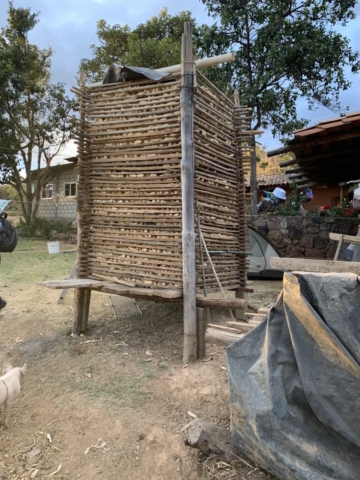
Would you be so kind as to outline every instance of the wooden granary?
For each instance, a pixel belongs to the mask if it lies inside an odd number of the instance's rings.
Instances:
[[[78,159],[78,248],[77,279],[67,283],[76,290],[74,334],[86,329],[91,290],[95,290],[161,301],[184,302],[184,361],[194,361],[198,356],[198,340],[201,328],[197,324],[197,309],[213,305],[243,308],[241,293],[247,291],[247,243],[245,187],[244,176],[248,164],[253,132],[246,130],[249,123],[247,110],[232,102],[199,72],[192,57],[191,24],[184,25],[182,68],[170,67],[167,75],[156,81],[148,78],[104,84],[86,85],[82,80],[80,88],[74,89],[79,97],[80,117],[77,127]],[[218,292],[235,289],[238,299],[207,299],[208,292]]]

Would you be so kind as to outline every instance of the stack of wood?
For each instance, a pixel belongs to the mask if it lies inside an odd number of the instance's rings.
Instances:
[[[206,342],[228,346],[240,339],[247,333],[260,324],[263,319],[265,318],[272,307],[272,303],[268,306],[259,308],[256,313],[248,312],[244,313],[247,319],[246,321],[228,321],[226,326],[218,325],[209,323],[205,335]]]

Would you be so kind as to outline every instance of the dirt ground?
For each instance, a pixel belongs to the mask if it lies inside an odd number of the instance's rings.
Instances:
[[[0,270],[0,295],[9,303],[0,313],[0,364],[7,362],[19,367],[26,362],[28,367],[24,389],[11,413],[9,429],[0,428],[0,479],[101,479],[105,480],[124,479],[185,480],[216,479],[267,479],[274,478],[254,466],[250,467],[240,462],[235,468],[201,456],[197,451],[184,446],[179,431],[190,420],[189,411],[206,421],[229,428],[229,406],[225,348],[208,344],[206,361],[184,366],[182,360],[182,307],[138,301],[143,314],[116,320],[107,294],[92,293],[89,332],[85,337],[74,338],[70,336],[73,311],[73,291],[69,291],[63,303],[58,305],[60,290],[50,290],[36,284],[40,280],[67,278],[75,260],[74,246],[61,245],[61,254],[49,255],[45,241],[21,240],[14,253],[2,255]],[[250,304],[257,308],[273,301],[282,288],[279,281],[254,281],[254,294],[250,295]],[[211,321],[224,324],[229,318],[227,312],[213,311]]]

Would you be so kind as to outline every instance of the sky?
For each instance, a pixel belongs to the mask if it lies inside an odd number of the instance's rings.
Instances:
[[[174,15],[184,10],[190,10],[198,23],[213,23],[212,19],[208,17],[204,4],[199,0],[120,0],[13,0],[14,7],[30,7],[32,12],[39,12],[39,22],[29,37],[30,41],[42,48],[52,47],[53,51],[52,64],[52,83],[64,82],[68,90],[77,83],[76,76],[81,58],[91,58],[90,44],[97,44],[96,29],[96,22],[102,18],[110,24],[128,25],[132,28],[158,14],[162,8],[167,7],[169,14]],[[342,93],[340,99],[343,107],[349,106],[351,112],[360,110],[360,75],[354,75],[346,71],[346,76],[354,83],[349,90]],[[310,125],[337,116],[325,108],[320,108],[314,112],[309,112],[305,102],[300,101],[298,105],[298,113],[301,117],[310,119]],[[351,41],[351,46],[356,50],[360,50],[360,4],[356,8],[358,18],[351,22],[345,29],[341,30]],[[256,139],[268,150],[272,150],[281,146],[280,141],[272,138],[269,131]],[[8,4],[6,0],[0,0],[0,27],[4,27],[6,23]],[[64,158],[75,154],[74,145],[70,145],[60,154]]]

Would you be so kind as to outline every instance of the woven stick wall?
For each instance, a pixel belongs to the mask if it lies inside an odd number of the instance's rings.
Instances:
[[[243,167],[240,155],[237,155],[236,134],[234,127],[234,104],[205,78],[198,71],[197,75],[198,85],[195,96],[195,126],[194,130],[196,167],[195,172],[195,190],[198,209],[200,216],[201,228],[208,250],[212,252],[211,257],[222,286],[226,289],[234,289],[241,286],[245,286],[247,267],[244,254],[246,250],[245,199],[245,190],[239,182],[243,182]],[[209,262],[205,262],[205,279],[207,291],[220,291]],[[198,289],[202,288],[201,265],[199,253],[197,257]]]
[[[74,89],[79,96],[86,115],[86,121],[78,125],[79,165],[79,180],[78,193],[80,234],[78,248],[78,276],[100,279],[112,279],[124,285],[167,289],[182,288],[182,211],[180,165],[181,160],[180,119],[180,78],[176,74],[161,82],[143,81],[103,85],[89,88]],[[246,284],[246,259],[238,253],[246,251],[245,206],[245,190],[237,184],[243,180],[243,166],[234,128],[234,105],[202,76],[196,93],[195,132],[195,149],[196,165],[195,191],[202,231],[209,250],[236,252],[212,257],[223,288],[236,288]],[[206,264],[206,282],[208,291],[219,289],[210,267]],[[198,247],[197,258],[197,289],[202,290],[202,269]]]

